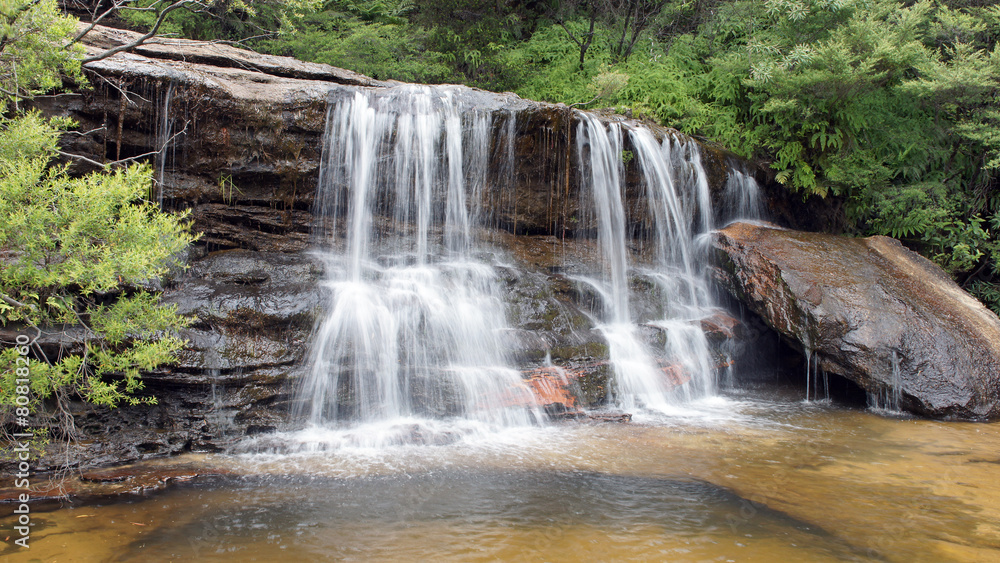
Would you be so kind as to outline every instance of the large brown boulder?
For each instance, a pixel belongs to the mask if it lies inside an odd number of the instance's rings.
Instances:
[[[811,351],[820,368],[849,378],[872,394],[897,398],[900,408],[922,415],[966,419],[983,419],[1000,417],[1000,319],[955,284],[939,267],[888,237],[853,238],[788,230],[762,225],[735,223],[715,233],[713,242],[720,265],[716,275],[723,285],[781,334],[800,343],[805,350]]]

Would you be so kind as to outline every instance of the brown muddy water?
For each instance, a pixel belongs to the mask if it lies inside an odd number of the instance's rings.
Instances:
[[[179,483],[154,492],[96,500],[34,505],[30,550],[5,546],[3,561],[466,561],[1000,561],[1000,425],[938,422],[898,418],[834,405],[729,393],[666,416],[639,416],[630,424],[559,423],[541,427],[487,431],[424,421],[401,422],[394,428],[302,432],[276,435],[244,445],[248,453],[233,455],[193,455],[154,463],[226,469],[232,474]],[[378,446],[350,437],[400,430],[439,445]],[[0,534],[13,536],[12,504],[0,506]]]

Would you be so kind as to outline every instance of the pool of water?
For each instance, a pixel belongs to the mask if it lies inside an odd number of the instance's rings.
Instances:
[[[409,445],[386,446],[349,438],[377,430],[309,431],[276,435],[245,444],[245,454],[190,456],[155,462],[225,468],[231,474],[183,482],[152,493],[35,507],[30,550],[7,547],[0,553],[6,561],[439,561],[855,561],[999,561],[1000,550],[1000,425],[951,423],[893,417],[857,409],[742,393],[707,400],[666,415],[637,415],[631,424],[563,423],[498,431],[427,421],[400,421],[399,427],[422,438]],[[0,518],[3,535],[11,533],[12,519]]]

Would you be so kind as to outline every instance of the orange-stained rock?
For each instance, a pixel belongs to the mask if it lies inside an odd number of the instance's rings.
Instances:
[[[729,339],[735,337],[738,328],[741,324],[740,320],[721,312],[717,312],[710,316],[699,320],[702,329],[708,336],[718,336]]]
[[[692,378],[686,373],[685,373],[682,366],[678,364],[668,364],[660,366],[660,370],[665,374],[666,380],[671,386],[676,387],[687,383]]]
[[[534,369],[524,373],[527,377],[525,382],[534,394],[536,401],[542,405],[561,404],[567,409],[576,409],[576,398],[569,392],[570,376],[566,369],[555,367],[543,367]]]

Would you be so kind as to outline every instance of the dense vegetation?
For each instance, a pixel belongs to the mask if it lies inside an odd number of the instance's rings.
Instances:
[[[0,422],[5,430],[19,427],[43,400],[53,400],[60,407],[49,411],[65,414],[67,402],[82,399],[101,406],[155,401],[143,395],[140,373],[172,360],[183,344],[173,333],[189,321],[161,304],[153,282],[167,271],[176,255],[193,240],[184,217],[167,214],[147,200],[153,183],[149,165],[109,162],[103,172],[70,178],[65,166],[53,164],[59,138],[73,124],[64,119],[48,120],[22,107],[33,97],[62,86],[64,77],[83,83],[80,71],[81,50],[75,46],[76,20],[62,15],[55,0],[36,0],[0,3],[0,253],[0,325],[31,340],[31,346],[4,346],[0,353]],[[47,349],[43,344],[61,332],[70,345]],[[54,426],[68,431],[69,417]],[[18,362],[20,354],[32,358],[28,366]]]
[[[654,120],[727,147],[769,169],[775,180],[800,195],[836,198],[844,212],[840,222],[852,233],[894,235],[935,261],[992,308],[1000,310],[1000,192],[996,192],[1000,160],[1000,7],[986,0],[901,1],[891,0],[454,0],[334,0],[290,3],[219,1],[211,4],[214,16],[180,11],[167,20],[176,32],[200,38],[242,41],[260,50],[345,67],[379,78],[426,82],[456,82],[496,90],[513,90],[525,97],[586,107],[610,107]]]

